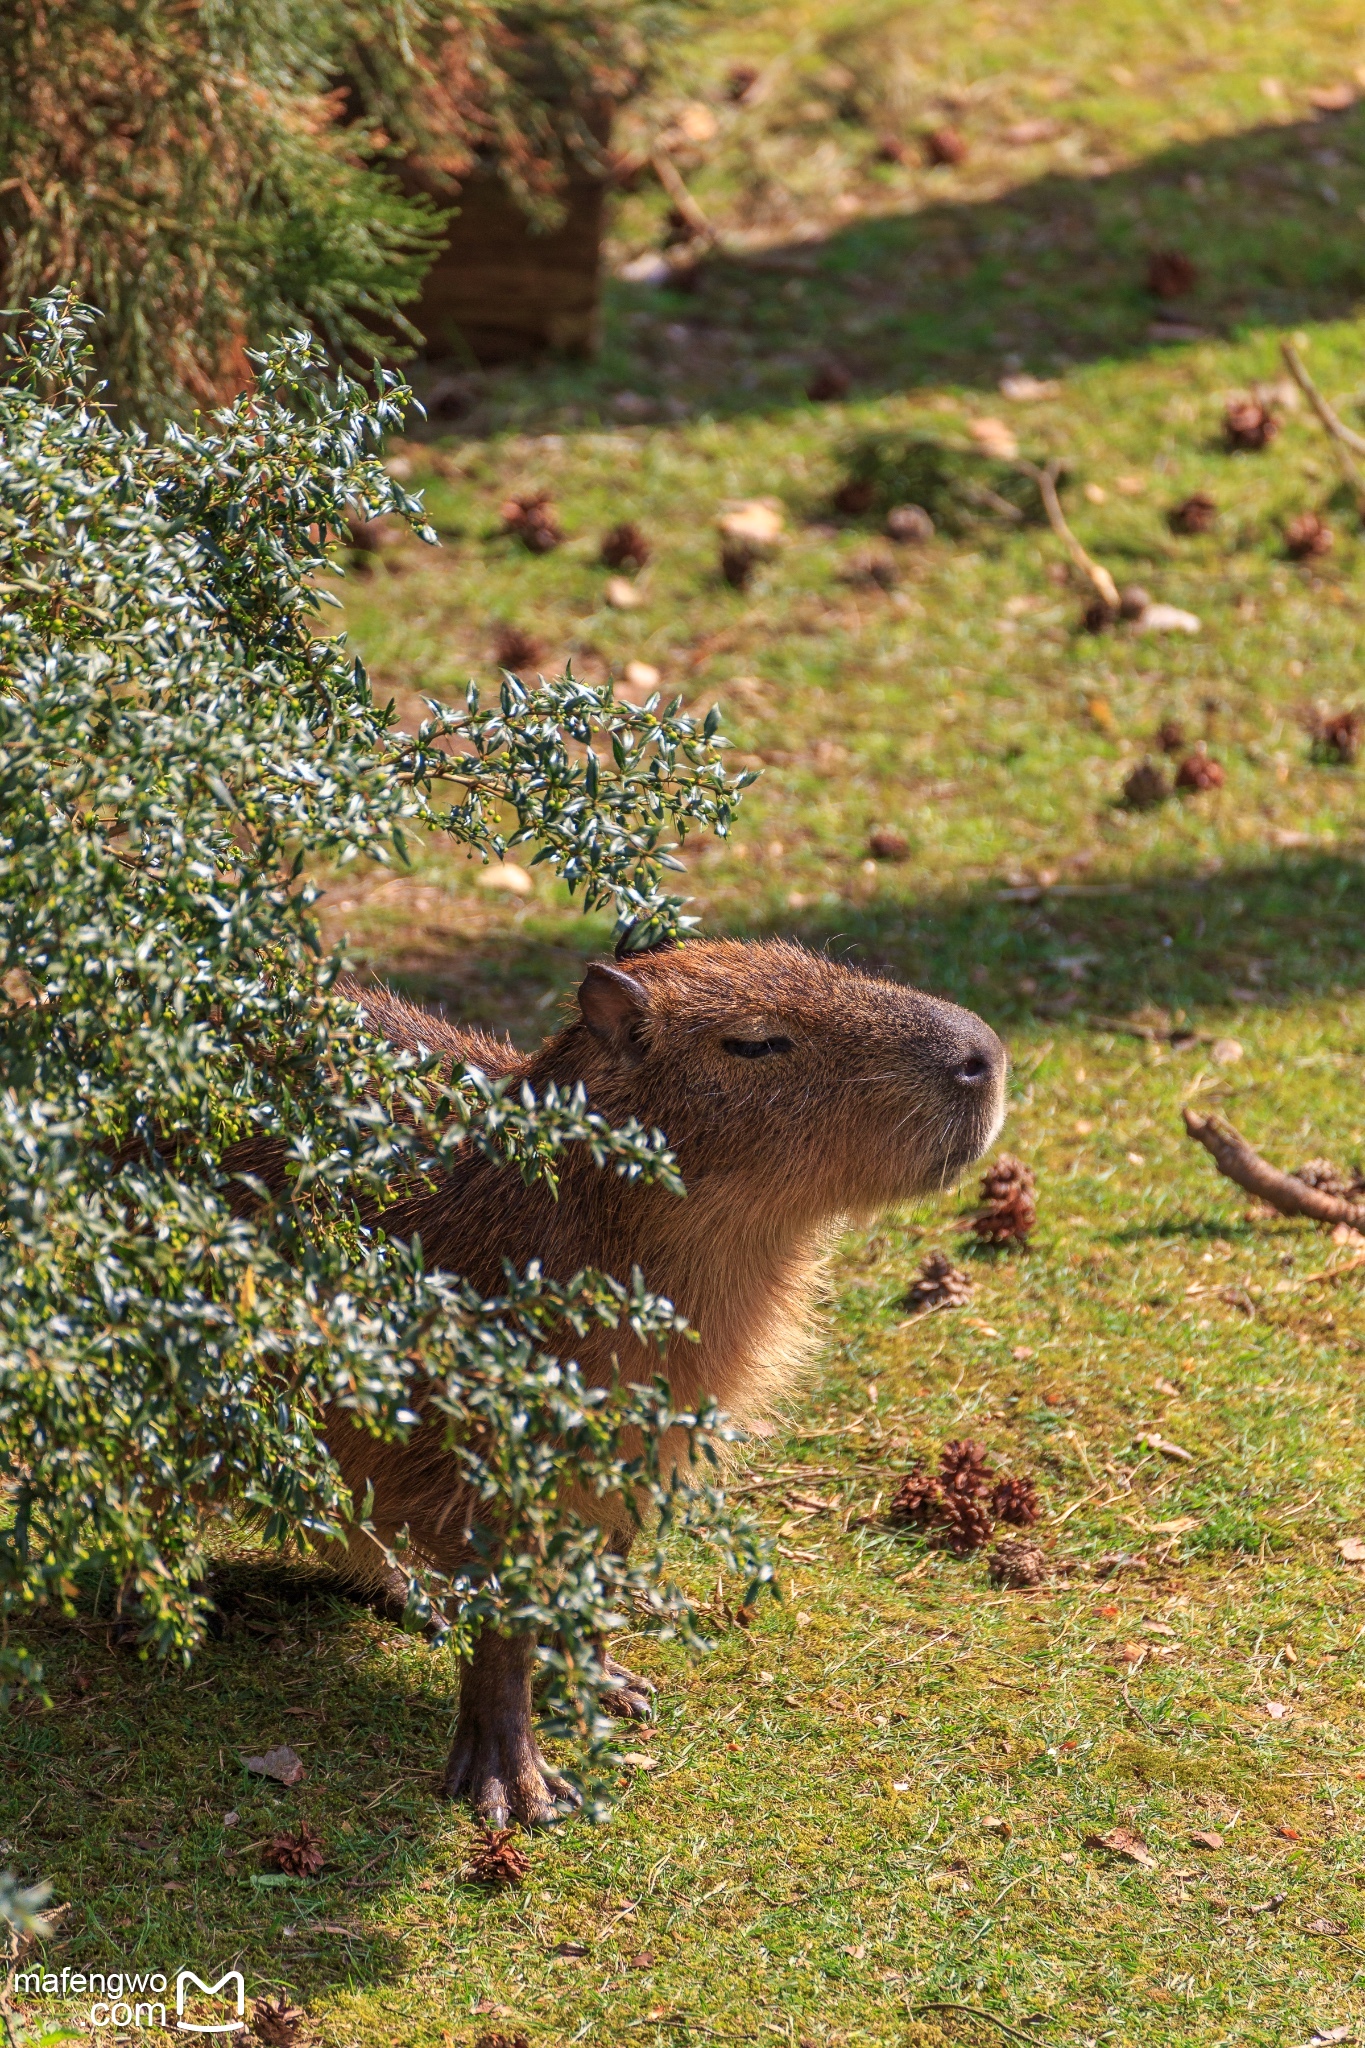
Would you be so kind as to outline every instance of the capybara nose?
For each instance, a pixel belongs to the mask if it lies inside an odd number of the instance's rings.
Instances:
[[[958,1043],[953,1051],[951,1068],[953,1079],[964,1089],[973,1092],[988,1092],[998,1084],[1003,1076],[1006,1057],[1004,1046],[994,1032],[982,1020],[972,1017],[961,1030]]]

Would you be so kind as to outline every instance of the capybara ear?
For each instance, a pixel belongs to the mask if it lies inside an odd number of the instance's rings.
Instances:
[[[649,1006],[648,992],[642,982],[619,968],[600,963],[592,963],[577,993],[583,1021],[598,1040],[613,1047],[626,1065],[637,1066],[645,1055],[637,1029]]]

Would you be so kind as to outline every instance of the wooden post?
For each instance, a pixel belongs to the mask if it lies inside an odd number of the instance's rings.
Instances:
[[[428,357],[489,366],[531,358],[547,352],[576,356],[592,355],[598,344],[601,286],[601,249],[606,181],[570,158],[563,196],[565,215],[559,227],[538,233],[495,172],[475,172],[460,189],[446,247],[428,272],[420,301],[407,312],[425,338]],[[402,175],[409,191],[425,190],[449,204],[449,188],[424,175],[420,160],[409,160]]]

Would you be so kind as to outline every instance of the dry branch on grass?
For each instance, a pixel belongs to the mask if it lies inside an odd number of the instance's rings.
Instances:
[[[1022,460],[1018,466],[1037,486],[1050,527],[1066,549],[1072,560],[1090,582],[1105,610],[1117,615],[1120,609],[1120,595],[1114,579],[1108,570],[1090,556],[1073,534],[1063,514],[1056,486],[1061,467],[1053,461],[1042,467]]]
[[[656,143],[651,153],[651,162],[660,184],[693,237],[709,246],[714,245],[718,238],[716,229],[689,190],[676,164],[661,143]]]
[[[1365,455],[1365,438],[1347,426],[1320,392],[1292,342],[1285,340],[1280,344],[1283,359],[1291,375],[1302,391],[1332,444],[1338,463],[1347,482],[1356,493],[1358,510],[1365,519],[1365,475],[1355,457]]]
[[[1241,1188],[1263,1200],[1281,1214],[1331,1224],[1344,1223],[1356,1229],[1365,1228],[1365,1202],[1333,1193],[1276,1169],[1263,1159],[1231,1125],[1216,1115],[1203,1116],[1188,1106],[1183,1113],[1186,1131],[1210,1153],[1219,1171]]]

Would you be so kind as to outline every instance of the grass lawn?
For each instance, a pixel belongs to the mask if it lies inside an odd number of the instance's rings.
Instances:
[[[0,1795],[0,1859],[51,1876],[66,1906],[48,1966],[244,1970],[252,1997],[283,1987],[335,2048],[464,2048],[490,2033],[539,2043],[1052,2044],[1299,2044],[1365,2029],[1365,1582],[1335,1546],[1365,1533],[1362,1248],[1258,1210],[1183,1135],[1181,1106],[1219,1107],[1280,1165],[1365,1158],[1361,768],[1314,759],[1304,718],[1361,703],[1362,525],[1312,415],[1272,392],[1282,430],[1262,453],[1226,452],[1226,399],[1280,379],[1279,336],[1297,332],[1312,374],[1354,422],[1365,377],[1365,111],[1312,100],[1365,74],[1365,24],[1343,0],[918,2],[914,7],[788,6],[733,17],[690,48],[674,104],[710,109],[716,133],[676,154],[722,242],[686,290],[614,283],[599,362],[484,378],[456,428],[437,422],[397,450],[444,537],[439,553],[403,541],[345,586],[345,621],[377,682],[406,712],[494,671],[500,629],[538,643],[523,660],[721,703],[739,754],[764,770],[729,845],[687,848],[690,886],[712,932],[792,934],[973,1004],[1008,1038],[1014,1069],[1005,1144],[1038,1172],[1040,1224],[1028,1251],[975,1251],[956,1197],[847,1237],[832,1262],[818,1362],[744,1475],[786,1558],[785,1598],[740,1628],[715,1588],[716,1651],[700,1665],[634,1640],[628,1656],[660,1682],[659,1712],[613,1820],[535,1838],[525,1886],[493,1894],[462,1881],[474,1827],[430,1796],[452,1722],[449,1666],[311,1576],[243,1558],[224,1570],[225,1631],[190,1674],[153,1672],[107,1648],[100,1622],[39,1630],[57,1709],[8,1719]],[[432,844],[406,877],[357,874],[331,890],[326,915],[376,973],[533,1043],[605,934],[542,876],[514,895]],[[911,1461],[964,1434],[1041,1487],[1051,1580],[1027,1593],[885,1526],[880,1510]],[[1002,421],[1026,458],[1066,462],[1063,500],[1080,540],[1124,582],[1199,615],[1197,634],[1080,630],[1087,594],[1042,521],[998,510],[1013,472],[977,452],[982,418]],[[1223,765],[1223,787],[1134,812],[1118,798],[1166,720]],[[742,591],[718,575],[715,518],[727,499],[778,500],[785,536]],[[976,1283],[967,1307],[912,1319],[904,1292],[932,1247],[954,1250]],[[520,489],[551,491],[567,538],[540,558],[500,534],[499,504]],[[319,1879],[262,1882],[262,1842],[305,1815],[328,1847]],[[627,517],[654,543],[626,608],[608,603],[600,536]],[[915,547],[881,537],[885,505],[937,473],[936,537]],[[642,185],[615,217],[618,264],[659,243],[667,199]],[[1166,248],[1195,259],[1193,290],[1165,305],[1144,289],[1149,255]],[[288,1740],[308,1765],[292,1792],[246,1775],[239,1758]],[[1336,545],[1304,563],[1288,559],[1282,529],[1304,510],[1325,514]],[[926,168],[917,137],[950,124],[968,144],[961,164]],[[1198,490],[1218,508],[1207,534],[1173,533],[1167,513]],[[860,517],[832,502],[854,473],[881,493]],[[802,395],[823,366],[850,379],[834,403]],[[1145,1840],[1146,1863],[1096,1846],[1115,1827]],[[88,2001],[24,2000],[32,2016],[78,2018]],[[748,106],[727,96],[737,64],[763,81]],[[873,831],[899,834],[903,858],[870,858]],[[1154,320],[1186,322],[1197,339],[1152,339]]]

